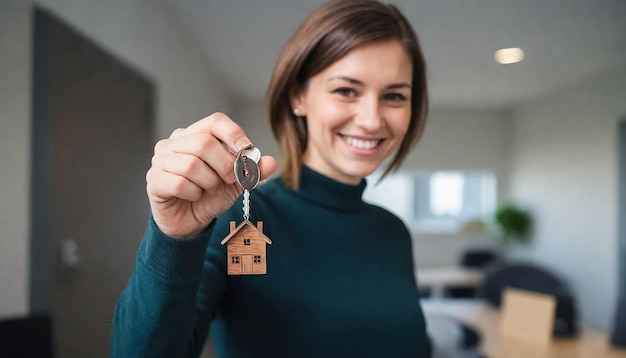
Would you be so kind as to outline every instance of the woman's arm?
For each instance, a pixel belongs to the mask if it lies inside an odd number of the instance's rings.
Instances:
[[[111,357],[195,357],[199,356],[209,331],[209,326],[217,299],[223,293],[223,280],[220,272],[205,272],[201,299],[197,299],[199,286],[203,276],[203,259],[212,231],[212,226],[198,237],[187,239],[172,239],[163,234],[151,220],[138,252],[135,269],[117,304],[113,324],[113,330],[111,342]],[[204,265],[210,267],[210,262]]]

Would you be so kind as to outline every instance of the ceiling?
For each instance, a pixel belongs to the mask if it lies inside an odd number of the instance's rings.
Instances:
[[[419,36],[427,60],[431,102],[433,106],[478,107],[505,109],[571,85],[626,62],[626,0],[395,0],[395,4],[407,15]],[[325,1],[321,0],[166,0],[173,10],[193,33],[205,54],[208,62],[228,92],[238,101],[261,101],[277,56],[283,44],[308,13]],[[520,47],[527,53],[523,62],[510,65],[500,65],[494,61],[493,53],[501,47]]]

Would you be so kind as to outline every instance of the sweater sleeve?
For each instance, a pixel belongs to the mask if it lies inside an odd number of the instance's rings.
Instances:
[[[213,272],[202,272],[211,268],[212,264],[203,261],[210,238],[214,232],[215,220],[205,232],[196,238],[186,239],[175,239],[165,236],[151,219],[138,251],[134,271],[116,306],[111,343],[111,357],[196,357],[200,355],[209,330],[209,325],[215,310],[215,305],[222,293],[224,285],[223,278],[218,269]],[[203,288],[199,291],[201,283]]]

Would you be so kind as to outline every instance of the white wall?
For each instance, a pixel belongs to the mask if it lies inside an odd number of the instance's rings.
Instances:
[[[144,0],[87,1],[81,0],[9,0],[0,2],[0,166],[0,313],[0,317],[28,314],[28,294],[29,206],[30,144],[31,12],[35,4],[40,4],[84,33],[112,53],[153,79],[158,97],[156,113],[158,137],[167,136],[174,128],[185,126],[216,110],[228,112],[232,109],[231,101],[211,72],[209,65],[184,27],[161,2]]]
[[[434,108],[430,113],[424,137],[420,141],[409,157],[404,165],[404,169],[437,170],[455,169],[464,170],[490,170],[496,174],[498,181],[498,197],[503,197],[507,191],[509,166],[510,147],[509,142],[510,122],[508,112],[473,108]]]
[[[578,300],[582,320],[596,329],[609,330],[613,321],[617,290],[617,228],[618,186],[617,127],[618,119],[626,117],[626,64],[618,68],[547,98],[526,105],[514,112],[511,190],[514,197],[533,210],[536,221],[535,235],[529,248],[516,253],[520,257],[531,258],[548,267],[564,278],[571,285]]]

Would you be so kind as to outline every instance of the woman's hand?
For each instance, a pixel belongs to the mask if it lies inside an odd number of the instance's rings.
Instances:
[[[230,208],[242,191],[234,176],[233,164],[236,156],[231,154],[250,144],[250,140],[239,126],[223,113],[215,113],[185,128],[175,130],[168,139],[163,139],[156,144],[151,167],[147,173],[147,191],[154,220],[163,233],[172,238],[187,238],[196,236],[203,232],[212,221]],[[274,172],[277,166],[276,160],[270,156],[263,156],[259,163],[262,181]]]

